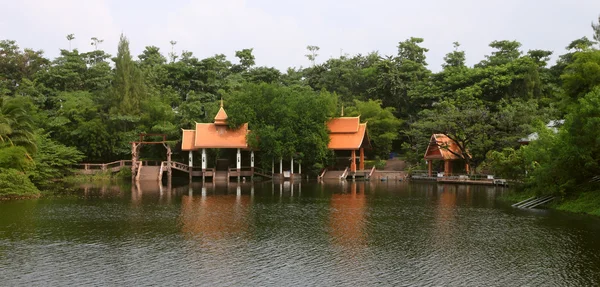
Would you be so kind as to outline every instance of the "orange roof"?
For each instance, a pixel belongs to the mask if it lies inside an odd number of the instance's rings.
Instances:
[[[246,140],[246,136],[249,132],[247,123],[243,124],[240,128],[234,130],[226,127],[211,123],[196,123],[194,147],[195,149],[204,148],[248,148]]]
[[[228,117],[222,105],[221,106],[219,110],[214,119],[214,123],[218,125],[226,125]]]
[[[338,118],[333,118],[327,122],[327,128],[333,133],[354,133],[358,132],[359,125],[360,121],[360,117],[342,117]]]
[[[331,131],[329,135],[330,139],[328,146],[329,149],[338,150],[355,150],[361,148],[365,139],[367,139],[367,145],[368,143],[368,137],[366,131],[366,123],[362,124],[357,124],[356,132],[345,132],[351,129],[344,123],[339,126],[344,128],[339,130],[345,131],[343,132],[337,132]]]
[[[462,152],[456,143],[444,134],[433,134],[431,137],[430,142],[424,157],[426,159],[436,159],[451,160],[462,159],[457,155],[462,155]]]
[[[182,141],[182,149],[183,151],[187,151],[194,150],[195,132],[195,130],[183,130]]]

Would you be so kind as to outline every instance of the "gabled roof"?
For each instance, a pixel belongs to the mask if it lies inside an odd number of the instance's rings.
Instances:
[[[432,159],[451,160],[462,159],[457,155],[462,155],[462,152],[456,143],[444,134],[433,134],[430,139],[430,142],[424,157],[426,159]]]
[[[227,125],[227,121],[228,117],[222,105],[219,110],[214,119],[214,124],[221,125]]]
[[[333,133],[354,133],[358,132],[359,124],[360,117],[342,117],[338,118],[334,118],[328,121],[327,124],[328,129]]]
[[[231,129],[211,123],[197,123],[196,125],[194,146],[196,149],[203,148],[248,148],[246,140],[246,136],[249,132],[247,123],[243,124],[239,129]]]
[[[187,151],[196,150],[204,148],[238,148],[247,149],[248,147],[246,137],[249,132],[247,123],[236,129],[231,129],[227,127],[227,115],[223,107],[222,100],[221,102],[221,106],[215,118],[214,123],[196,123],[195,130],[183,130],[182,139],[182,150]]]
[[[182,138],[182,150],[185,151],[195,150],[194,144],[195,140],[195,130],[182,130],[183,133]]]
[[[334,118],[328,121],[327,125],[329,132],[330,141],[328,145],[328,149],[339,150],[355,150],[364,147],[370,148],[370,142],[368,136],[366,123],[360,124],[360,117],[341,117],[339,118]]]

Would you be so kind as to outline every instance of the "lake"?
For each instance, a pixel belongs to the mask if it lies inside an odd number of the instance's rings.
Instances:
[[[600,222],[598,218],[545,210],[517,210],[496,198],[509,190],[497,187],[391,182],[305,182],[291,184],[263,183],[195,184],[170,188],[147,182],[140,186],[105,186],[85,185],[68,192],[61,192],[38,199],[0,202],[0,286],[118,285],[123,286],[161,285],[192,286],[402,286],[592,286],[600,284]]]

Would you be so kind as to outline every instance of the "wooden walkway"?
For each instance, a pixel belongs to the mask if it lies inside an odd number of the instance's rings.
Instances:
[[[175,170],[190,174],[190,172],[192,177],[200,177],[211,178],[215,180],[227,180],[232,177],[252,177],[255,175],[267,178],[272,178],[273,176],[259,170],[254,171],[249,167],[243,167],[239,171],[235,168],[229,168],[223,171],[217,171],[213,168],[208,168],[203,171],[200,167],[193,167],[190,169],[189,165],[180,162],[170,161],[139,161],[141,165],[137,167],[140,172],[139,180],[154,180],[162,177],[163,172],[171,170]],[[90,175],[93,174],[108,172],[115,173],[125,168],[132,169],[132,160],[121,160],[112,162],[100,164],[90,163],[83,163],[76,166],[77,173]]]

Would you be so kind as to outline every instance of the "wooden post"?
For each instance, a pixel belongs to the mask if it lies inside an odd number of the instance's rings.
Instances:
[[[360,163],[359,168],[360,170],[364,170],[365,169],[364,162],[364,148],[361,147],[360,150]]]
[[[450,162],[449,160],[445,160],[444,163],[444,176],[450,176],[451,172],[450,166]]]
[[[433,176],[432,171],[432,160],[427,160],[428,166],[428,176],[431,177]]]
[[[253,181],[254,173],[254,153],[252,149],[251,154],[251,181]]]
[[[470,172],[469,168],[470,168],[468,163],[465,163],[465,170],[468,175]]]
[[[357,151],[353,150],[351,152],[351,164],[350,168],[351,172],[356,172],[356,152]]]
[[[167,150],[167,168],[168,180],[170,180],[172,176],[171,160],[171,156],[172,154],[171,149],[169,145],[165,143],[163,143],[163,145]],[[161,168],[162,170],[162,167]]]

